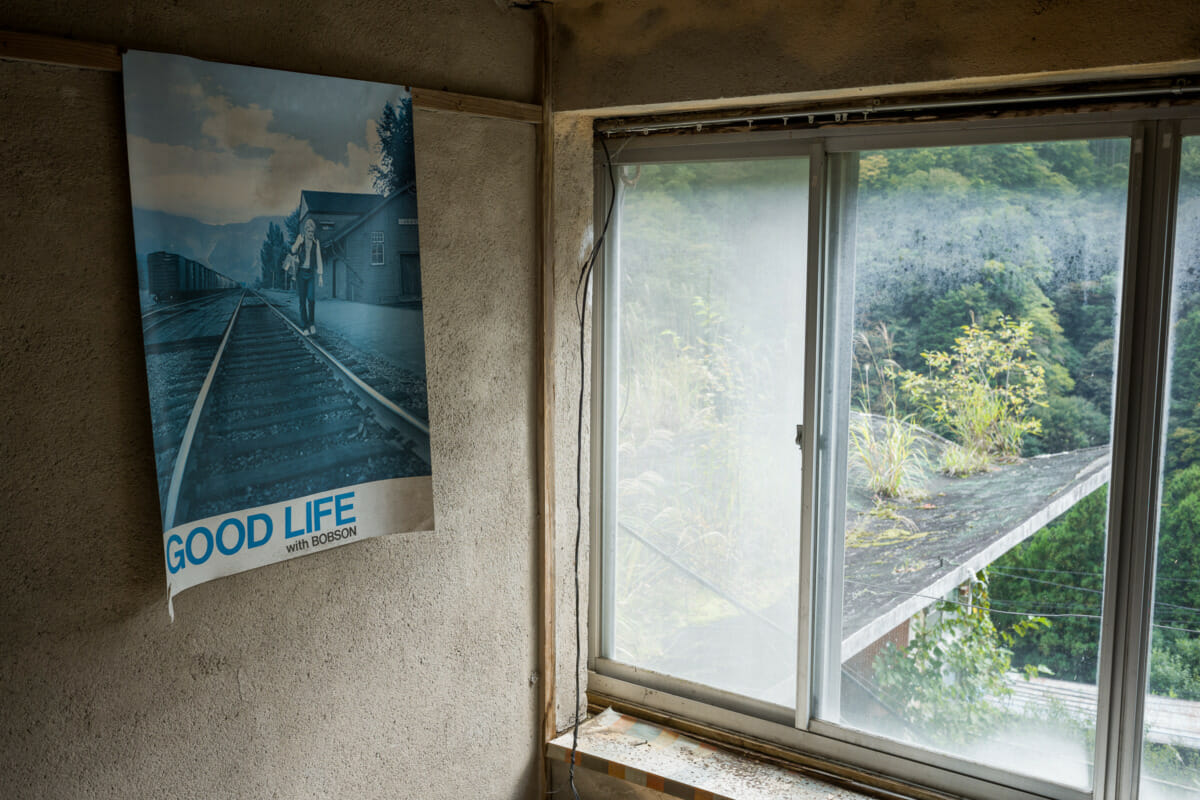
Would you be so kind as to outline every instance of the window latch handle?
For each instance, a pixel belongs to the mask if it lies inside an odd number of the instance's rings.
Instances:
[[[796,432],[795,443],[802,451],[803,449],[804,441],[803,443],[804,426],[801,424],[796,424]]]

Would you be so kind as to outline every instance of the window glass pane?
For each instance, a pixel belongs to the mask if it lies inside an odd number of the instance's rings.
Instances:
[[[1171,355],[1169,363],[1169,406],[1161,485],[1148,690],[1145,709],[1141,797],[1168,800],[1200,797],[1200,137],[1185,138],[1181,156],[1181,175],[1174,261]]]
[[[816,715],[922,747],[1082,788],[1092,780],[1109,471],[1113,349],[1123,241],[1129,142],[1119,139],[896,150],[860,153],[855,211],[839,223],[854,245],[837,269],[853,269],[854,303],[848,429],[838,434],[845,454],[845,519],[834,522],[830,546],[842,555],[840,598],[840,675],[825,676]]]
[[[801,417],[808,174],[807,158],[778,160],[650,165],[622,168],[615,286],[610,283],[608,301],[615,304],[616,330],[609,330],[617,375],[606,399],[606,430],[618,440],[606,474],[616,510],[604,520],[612,605],[603,610],[610,646],[602,655],[621,662],[782,705],[795,704],[800,455],[794,440]]]

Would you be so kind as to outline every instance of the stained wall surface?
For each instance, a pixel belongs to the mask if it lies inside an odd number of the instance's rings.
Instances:
[[[0,29],[112,44],[127,48],[179,54],[218,61],[438,89],[527,102],[537,99],[534,68],[536,27],[530,13],[490,0],[456,0],[442,4],[415,0],[358,0],[352,4],[313,0],[189,0],[175,3],[164,0],[91,0],[83,4],[69,0],[6,0],[0,15]]]
[[[176,622],[167,620],[158,506],[140,332],[119,75],[0,61],[0,177],[3,292],[0,296],[0,494],[5,512],[0,544],[0,795],[17,798],[404,797],[532,797],[537,780],[535,422],[535,148],[533,126],[418,111],[416,129],[437,532],[374,539],[205,584],[175,598]],[[83,21],[65,14],[53,32],[51,3],[34,26],[9,19],[33,13],[6,6],[0,28],[33,29],[265,64],[400,81],[441,74],[439,86],[530,99],[533,24],[482,0],[427,14],[427,40],[413,51],[385,48],[420,28],[389,21],[382,3],[337,16],[329,44],[305,26],[322,13],[302,2],[264,12],[274,23],[253,22],[226,8],[242,38],[196,12],[156,6]],[[274,41],[276,23],[318,55],[303,63]],[[500,45],[478,31],[491,24]],[[417,63],[435,50],[441,62]]]
[[[557,0],[555,105],[558,110],[591,109],[821,91],[1155,63],[1200,57],[1200,6],[1191,0],[1018,0],[1007,2],[975,2],[971,0],[636,0]]]

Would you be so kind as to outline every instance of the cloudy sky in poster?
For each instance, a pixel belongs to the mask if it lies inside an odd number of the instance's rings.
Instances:
[[[126,118],[132,193],[137,206],[184,216],[211,224],[237,223],[263,216],[284,216],[294,209],[301,189],[320,187],[324,191],[373,192],[368,168],[378,161],[378,145],[374,122],[387,101],[395,103],[402,93],[396,86],[234,66],[150,53],[128,53],[125,60],[138,62],[126,68]]]

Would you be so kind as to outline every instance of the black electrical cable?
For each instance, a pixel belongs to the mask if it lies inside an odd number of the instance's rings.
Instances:
[[[604,137],[600,137],[599,141],[605,155],[605,163],[610,185],[609,203],[602,228],[580,274],[576,289],[576,296],[582,286],[582,302],[577,309],[579,313],[579,352],[580,364],[577,424],[576,485],[575,497],[577,518],[574,547],[574,565],[575,664],[574,675],[574,704],[572,728],[572,745],[568,769],[569,785],[575,800],[580,800],[574,777],[578,743],[579,712],[581,696],[580,674],[581,664],[580,562],[580,552],[582,533],[582,459],[584,402],[586,383],[586,312],[591,279],[597,257],[605,241],[615,206],[617,187],[611,157]]]

